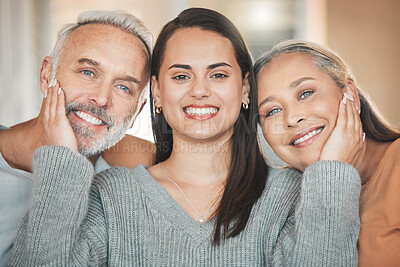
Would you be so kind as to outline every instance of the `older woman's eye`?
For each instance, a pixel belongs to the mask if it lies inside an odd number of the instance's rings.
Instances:
[[[302,99],[307,98],[308,97],[314,93],[314,91],[306,91],[302,93],[301,92],[300,99]]]
[[[282,110],[279,108],[275,108],[271,110],[267,113],[266,117],[268,117],[272,116],[276,114],[280,111]]]

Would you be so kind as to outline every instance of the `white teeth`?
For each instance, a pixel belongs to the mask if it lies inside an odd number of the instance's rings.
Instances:
[[[305,141],[322,131],[323,127],[319,128],[298,139],[293,142],[293,145],[296,145],[301,142]]]
[[[218,108],[198,108],[188,107],[183,109],[185,113],[189,114],[190,115],[196,115],[200,116],[204,115],[208,115],[216,113],[218,110]]]
[[[87,113],[80,111],[74,111],[75,114],[82,119],[90,123],[97,125],[104,125],[105,123],[99,119],[90,115]]]

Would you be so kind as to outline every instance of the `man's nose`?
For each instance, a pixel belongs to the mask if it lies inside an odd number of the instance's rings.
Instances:
[[[109,106],[111,102],[112,92],[112,85],[106,84],[107,83],[102,83],[91,90],[88,97],[90,102],[91,102],[95,104],[100,107],[107,107]]]

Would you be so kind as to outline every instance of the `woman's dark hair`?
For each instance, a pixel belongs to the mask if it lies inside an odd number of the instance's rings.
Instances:
[[[213,243],[217,246],[221,240],[236,236],[245,228],[253,206],[264,190],[268,169],[259,149],[257,141],[257,124],[258,120],[257,101],[257,91],[255,85],[255,78],[252,66],[252,59],[243,38],[232,22],[218,12],[202,8],[190,8],[181,12],[178,16],[163,27],[157,39],[153,52],[151,68],[151,75],[155,76],[157,80],[167,43],[176,30],[188,28],[196,28],[217,33],[231,41],[239,67],[240,66],[243,79],[247,73],[250,86],[249,98],[250,102],[247,110],[241,109],[238,119],[235,123],[232,137],[230,142],[232,154],[229,173],[223,195],[218,207],[214,214],[216,220]],[[165,119],[162,112],[159,114],[155,113],[155,104],[151,94],[150,99],[154,138],[157,147],[156,158],[156,163],[166,160],[171,154],[173,146],[173,140],[172,131]]]
[[[395,140],[400,137],[400,131],[389,124],[378,114],[377,109],[373,107],[372,103],[360,89],[356,83],[355,79],[350,69],[341,57],[327,47],[312,42],[296,40],[288,40],[274,46],[271,50],[261,56],[256,62],[254,66],[255,75],[257,76],[264,66],[268,65],[274,58],[280,55],[291,53],[301,53],[310,56],[316,66],[323,72],[331,77],[335,82],[338,87],[343,89],[348,81],[352,81],[355,85],[357,89],[360,101],[361,112],[360,115],[362,126],[367,138],[377,142],[390,142]]]

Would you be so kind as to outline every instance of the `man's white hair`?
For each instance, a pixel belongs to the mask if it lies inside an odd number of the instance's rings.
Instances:
[[[58,33],[57,40],[53,49],[50,55],[52,59],[52,65],[53,69],[51,78],[54,80],[55,76],[63,50],[65,44],[72,32],[81,26],[92,23],[110,25],[119,28],[138,37],[146,46],[148,54],[148,69],[150,68],[151,54],[153,42],[153,38],[151,34],[141,21],[133,15],[123,11],[86,11],[79,15],[77,23],[69,24],[65,25]]]

